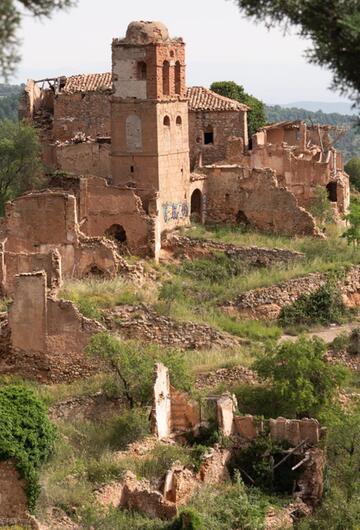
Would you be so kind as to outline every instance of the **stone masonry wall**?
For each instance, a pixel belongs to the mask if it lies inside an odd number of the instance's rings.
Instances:
[[[175,256],[190,258],[190,259],[202,257],[213,254],[217,252],[224,252],[227,256],[241,260],[251,265],[269,267],[279,264],[285,264],[300,260],[305,256],[301,253],[287,249],[273,248],[263,248],[254,246],[250,247],[238,246],[210,240],[205,240],[195,239],[177,235],[176,233],[170,233],[162,244],[162,248],[172,250]]]
[[[309,294],[314,292],[325,283],[326,279],[325,274],[319,273],[313,273],[307,276],[293,279],[270,287],[254,289],[239,295],[233,300],[227,303],[223,308],[227,313],[235,313],[243,318],[247,318],[271,320],[278,318],[282,307],[291,303],[304,294]],[[345,279],[340,282],[340,287],[345,304],[350,307],[354,307],[360,305],[360,266],[355,266],[350,269],[347,274]]]
[[[213,328],[207,325],[203,325],[190,322],[177,322],[168,317],[162,316],[143,304],[144,305],[132,306],[124,305],[118,306],[107,315],[106,320],[106,324],[108,328],[119,333],[124,339],[135,339],[158,343],[166,346],[170,346],[185,349],[235,348],[239,346],[239,341],[234,337],[224,332],[220,332]]]

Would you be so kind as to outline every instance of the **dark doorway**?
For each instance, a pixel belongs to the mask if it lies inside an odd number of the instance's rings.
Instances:
[[[236,216],[236,222],[239,224],[249,225],[250,224],[248,219],[244,212],[240,210],[239,210]]]
[[[328,199],[332,202],[337,202],[337,183],[335,182],[329,182],[326,187],[328,195]]]
[[[191,196],[191,220],[195,222],[201,222],[202,204],[202,194],[200,190],[199,189],[195,189]]]
[[[126,232],[122,225],[116,224],[115,224],[108,228],[105,232],[105,236],[106,238],[115,240],[116,242],[124,244],[127,241]]]
[[[106,276],[104,270],[100,269],[96,264],[92,264],[87,270],[84,275],[86,277],[103,278]]]

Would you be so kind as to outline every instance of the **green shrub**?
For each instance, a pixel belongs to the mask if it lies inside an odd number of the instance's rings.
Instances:
[[[170,530],[203,530],[204,528],[202,518],[200,514],[195,510],[191,508],[185,508],[181,510],[178,516],[169,529]]]
[[[202,521],[202,529],[207,530],[221,530],[240,529],[263,530],[264,526],[264,518],[268,505],[267,500],[254,489],[250,490],[246,489],[239,474],[236,474],[233,483],[225,484],[218,488],[209,486],[203,488],[191,499],[188,507],[194,509],[199,515]]]
[[[216,253],[211,257],[185,261],[180,268],[180,273],[190,277],[196,280],[216,282],[221,282],[232,277],[241,275],[246,272],[248,267],[245,266],[242,260],[230,257],[223,253]]]
[[[339,365],[330,364],[325,360],[326,346],[325,342],[318,338],[309,339],[302,336],[295,342],[287,341],[269,350],[254,363],[253,367],[259,376],[269,381],[274,391],[284,403],[289,415],[310,416],[318,414],[323,407],[331,402],[338,388],[345,382],[347,370]]]
[[[330,201],[329,200],[327,191],[322,185],[317,185],[315,188],[314,195],[309,208],[310,213],[313,215],[318,222],[321,228],[324,228],[327,223],[333,222],[334,218],[334,212]]]
[[[39,492],[39,468],[48,458],[53,448],[55,436],[54,428],[48,419],[46,408],[42,401],[38,399],[32,391],[20,385],[9,385],[0,387],[0,460],[15,458],[19,471],[26,481],[29,509],[34,509]]]
[[[169,348],[163,349],[156,345],[147,345],[132,341],[121,341],[108,333],[104,332],[92,337],[87,348],[88,353],[99,356],[108,361],[118,377],[119,389],[131,408],[138,406],[150,404],[152,399],[153,377],[155,362],[162,362],[168,367],[172,384],[179,389],[187,390],[191,388],[192,379],[186,365],[184,354],[177,350]]]
[[[334,281],[328,280],[326,283],[313,293],[307,294],[301,296],[291,304],[283,307],[279,316],[279,322],[282,327],[300,326],[310,326],[316,324],[326,325],[334,322],[339,323],[343,322],[345,318],[349,316],[349,311],[344,304],[339,289]]]

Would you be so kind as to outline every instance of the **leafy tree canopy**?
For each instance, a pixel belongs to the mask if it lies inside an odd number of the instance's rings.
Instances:
[[[326,344],[319,338],[309,339],[303,336],[295,342],[287,341],[270,350],[254,363],[254,368],[261,377],[268,380],[274,389],[275,393],[287,404],[289,414],[295,414],[300,417],[318,415],[323,407],[330,404],[338,387],[343,383],[346,377],[346,372],[344,368],[334,364],[330,364],[325,360]]]
[[[40,145],[37,133],[31,126],[21,122],[15,123],[9,121],[5,121],[0,124],[0,214],[3,214],[5,202],[14,198],[28,190],[33,188],[40,184],[42,178]]]
[[[211,90],[223,96],[236,100],[249,106],[251,110],[248,115],[248,127],[249,137],[250,137],[266,124],[266,116],[264,103],[253,96],[245,92],[244,87],[232,81],[220,81],[218,82],[213,82],[210,87]]]
[[[355,187],[357,191],[360,191],[360,158],[358,157],[354,157],[349,160],[349,161],[345,166],[345,170],[348,175],[349,175],[350,179],[350,183]]]
[[[16,64],[20,60],[19,51],[19,40],[17,34],[21,24],[22,17],[25,15],[31,15],[38,18],[49,17],[56,10],[67,8],[75,4],[75,0],[1,0],[0,5],[0,72],[6,78],[13,72]]]
[[[15,459],[20,473],[26,479],[29,508],[34,509],[39,492],[39,479],[38,474],[40,466],[44,463],[52,451],[55,437],[55,431],[47,416],[47,411],[42,401],[38,399],[32,391],[20,385],[9,385],[0,387],[0,460]]]
[[[154,366],[156,362],[162,362],[168,367],[172,384],[179,389],[190,390],[192,381],[186,366],[184,355],[179,351],[171,348],[162,349],[155,345],[146,345],[133,341],[121,341],[105,332],[92,336],[87,349],[88,353],[98,356],[107,361],[118,377],[119,389],[131,408],[151,404],[153,386]]]
[[[310,61],[323,67],[329,68],[333,74],[333,88],[339,89],[360,103],[360,70],[358,66],[360,53],[360,0],[234,0],[240,9],[248,16],[258,21],[264,22],[269,27],[275,24],[279,24],[286,28],[290,25],[295,25],[299,30],[300,36],[312,39],[313,47],[307,51],[307,56]]]

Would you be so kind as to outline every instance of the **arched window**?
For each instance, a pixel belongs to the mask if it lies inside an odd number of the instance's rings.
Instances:
[[[179,95],[180,93],[181,95],[181,66],[179,61],[176,61],[175,66],[175,93]]]
[[[126,123],[126,140],[127,150],[130,151],[138,150],[142,148],[142,132],[141,121],[140,117],[135,114],[127,116]]]
[[[163,120],[163,122],[164,126],[169,127],[170,127],[170,118],[169,116],[165,116]]]
[[[170,65],[169,61],[164,61],[163,66],[163,95],[170,95]]]
[[[182,120],[181,116],[177,116],[176,121],[176,125],[181,126],[182,124]]]
[[[204,132],[204,144],[206,145],[210,145],[214,143],[214,134],[213,127],[209,125],[210,126],[207,126]]]
[[[138,80],[146,80],[147,78],[147,66],[145,62],[141,61],[137,63],[137,76]]]

